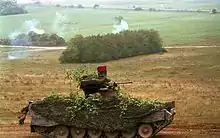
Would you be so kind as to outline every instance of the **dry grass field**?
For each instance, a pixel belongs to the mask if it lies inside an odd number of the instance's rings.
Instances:
[[[203,131],[198,130],[199,135],[205,133],[206,129],[217,129],[219,135],[220,133],[220,65],[220,48],[179,48],[177,49],[168,49],[168,52],[163,54],[147,55],[113,61],[105,63],[108,67],[108,74],[110,78],[118,82],[128,81],[132,81],[134,84],[124,85],[121,86],[124,92],[137,97],[164,100],[168,101],[171,100],[176,100],[176,115],[173,124],[173,128],[177,128],[180,127],[188,130],[196,128],[205,130]],[[33,57],[23,60],[5,61],[1,61],[0,92],[0,124],[12,124],[17,123],[16,116],[17,112],[24,106],[26,105],[29,99],[35,100],[50,95],[53,90],[58,94],[63,95],[67,95],[71,92],[75,92],[79,91],[74,82],[65,79],[66,73],[69,70],[74,69],[80,66],[80,64],[60,64],[58,60],[59,54],[63,51],[52,51],[48,53],[42,53]],[[96,71],[96,66],[99,64],[85,64],[89,67],[90,71]],[[0,135],[3,134],[3,127],[1,127],[2,131]],[[6,126],[4,129],[10,130]],[[19,132],[23,132],[19,128]]]

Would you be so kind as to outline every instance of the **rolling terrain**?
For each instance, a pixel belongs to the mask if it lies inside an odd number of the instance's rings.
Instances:
[[[165,46],[180,45],[214,45],[219,44],[220,33],[219,32],[220,14],[200,13],[192,12],[159,12],[137,11],[132,11],[108,9],[69,9],[53,7],[42,7],[30,6],[28,9],[29,13],[24,15],[17,15],[0,17],[0,37],[7,37],[12,34],[17,32],[27,31],[27,24],[25,24],[25,21],[35,20],[39,22],[36,28],[45,30],[45,32],[56,33],[62,36],[67,40],[68,40],[76,35],[80,34],[85,36],[110,33],[114,30],[113,26],[116,22],[115,23],[114,17],[118,16],[122,16],[129,26],[129,30],[146,29],[154,29],[158,31],[163,39]],[[61,18],[65,18],[65,21],[59,22]],[[93,17],[91,22],[90,17]],[[14,19],[17,22],[13,22]]]
[[[164,100],[176,100],[176,111],[177,113],[173,124],[162,132],[161,133],[162,137],[171,137],[176,135],[179,137],[189,136],[202,137],[217,137],[219,133],[219,126],[220,122],[219,117],[220,113],[219,100],[220,81],[219,58],[220,55],[218,47],[208,48],[178,48],[168,49],[168,53],[136,57],[108,62],[106,64],[109,68],[109,77],[118,82],[129,81],[134,83],[130,85],[123,85],[122,87],[125,92],[133,96],[137,97]],[[29,99],[40,99],[51,94],[52,90],[58,94],[67,95],[72,91],[79,91],[74,82],[64,78],[66,71],[82,65],[80,64],[73,64],[63,65],[58,62],[58,56],[61,51],[54,51],[47,53],[43,53],[38,56],[23,60],[7,61],[1,61],[2,74],[1,77],[1,94],[0,109],[2,114],[0,114],[1,124],[6,124],[6,127],[1,127],[2,131],[0,134],[3,136],[7,136],[13,134],[26,136],[32,136],[28,132],[29,129],[26,123],[25,127],[18,127],[18,125],[12,125],[17,123],[16,116],[17,112],[25,105]],[[98,64],[86,64],[92,72]],[[16,131],[12,132],[8,132],[10,127],[11,127]]]
[[[34,20],[39,22],[34,29],[42,29],[46,32],[53,33],[57,33],[68,40],[78,34],[81,34],[85,36],[110,33],[114,30],[113,25],[115,22],[114,17],[119,16],[123,16],[128,25],[130,30],[145,29],[154,29],[158,30],[163,40],[168,52],[162,54],[144,55],[101,63],[108,65],[108,73],[109,77],[117,82],[132,81],[132,84],[125,85],[121,85],[123,91],[132,96],[136,97],[162,100],[167,101],[173,100],[176,101],[176,115],[173,123],[167,128],[162,131],[156,138],[219,138],[220,132],[220,62],[220,26],[220,14],[215,14],[195,12],[156,12],[140,11],[105,9],[94,9],[90,8],[78,9],[70,9],[47,6],[42,6],[30,5],[25,8],[30,12],[28,14],[7,16],[0,16],[0,38],[7,37],[11,34],[28,30],[26,21]],[[31,134],[29,126],[30,118],[27,119],[24,126],[18,126],[17,113],[27,104],[28,100],[35,100],[43,98],[50,95],[53,91],[60,95],[68,95],[72,92],[81,92],[76,86],[76,82],[66,78],[66,72],[81,66],[86,65],[90,71],[95,71],[98,64],[59,64],[58,59],[65,47],[61,47],[56,49],[46,47],[41,49],[34,47],[27,52],[31,55],[25,59],[10,60],[6,60],[1,57],[7,57],[8,52],[18,52],[20,49],[8,48],[4,46],[0,47],[0,134],[0,138],[43,138],[36,134]],[[143,7],[150,8],[166,7],[179,8],[211,9],[216,8],[220,11],[220,5],[219,0],[180,0],[176,1],[172,0],[141,0],[131,1],[119,0],[115,1],[97,0],[93,2],[90,1],[90,6],[100,1],[100,5],[106,5],[110,7],[124,7],[133,4]],[[89,2],[87,0],[81,0],[83,5]],[[63,16],[67,20],[59,22]],[[70,3],[70,0],[66,0],[65,4]]]

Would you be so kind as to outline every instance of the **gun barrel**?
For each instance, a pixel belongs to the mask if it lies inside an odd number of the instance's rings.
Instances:
[[[129,82],[119,82],[116,84],[128,84],[133,83],[131,81]]]

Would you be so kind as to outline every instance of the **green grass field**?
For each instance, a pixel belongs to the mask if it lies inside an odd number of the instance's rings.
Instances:
[[[129,29],[154,29],[158,30],[163,39],[165,45],[187,45],[191,44],[208,45],[216,45],[220,44],[219,40],[220,32],[220,14],[213,15],[208,13],[192,13],[158,12],[151,12],[143,11],[139,12],[131,11],[114,10],[98,9],[66,9],[51,7],[27,7],[29,13],[24,15],[0,16],[0,37],[7,36],[16,30],[19,31],[21,28],[25,20],[37,19],[41,22],[39,27],[46,30],[46,32],[54,32],[53,25],[55,21],[56,16],[56,12],[62,13],[64,15],[72,22],[76,22],[76,24],[63,24],[58,26],[60,27],[55,30],[58,32],[63,32],[63,35],[67,40],[77,34],[87,35],[111,33],[113,29],[114,17],[119,15],[124,17],[125,21],[127,21],[129,25]],[[215,41],[210,41],[209,37],[214,37]]]
[[[80,3],[84,5],[85,4],[90,5],[94,5],[92,4],[96,3],[104,6],[125,7],[132,4],[137,6],[146,7],[160,7],[163,5],[164,7],[181,8],[206,8],[204,9],[211,8],[220,8],[220,2],[217,0],[128,0],[130,1],[126,0],[80,0],[80,2],[76,1],[68,0],[64,0],[66,1],[62,3],[69,4],[75,4],[75,5]]]

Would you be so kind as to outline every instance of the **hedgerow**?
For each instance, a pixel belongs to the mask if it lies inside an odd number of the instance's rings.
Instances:
[[[67,48],[62,54],[59,59],[61,63],[91,63],[107,61],[130,57],[145,54],[150,54],[154,53],[163,52],[165,51],[162,44],[162,40],[160,37],[158,32],[154,30],[139,30],[137,31],[124,31],[120,33],[116,34],[98,35],[96,35],[84,37],[81,35],[79,35],[73,38],[68,42],[68,46]]]

